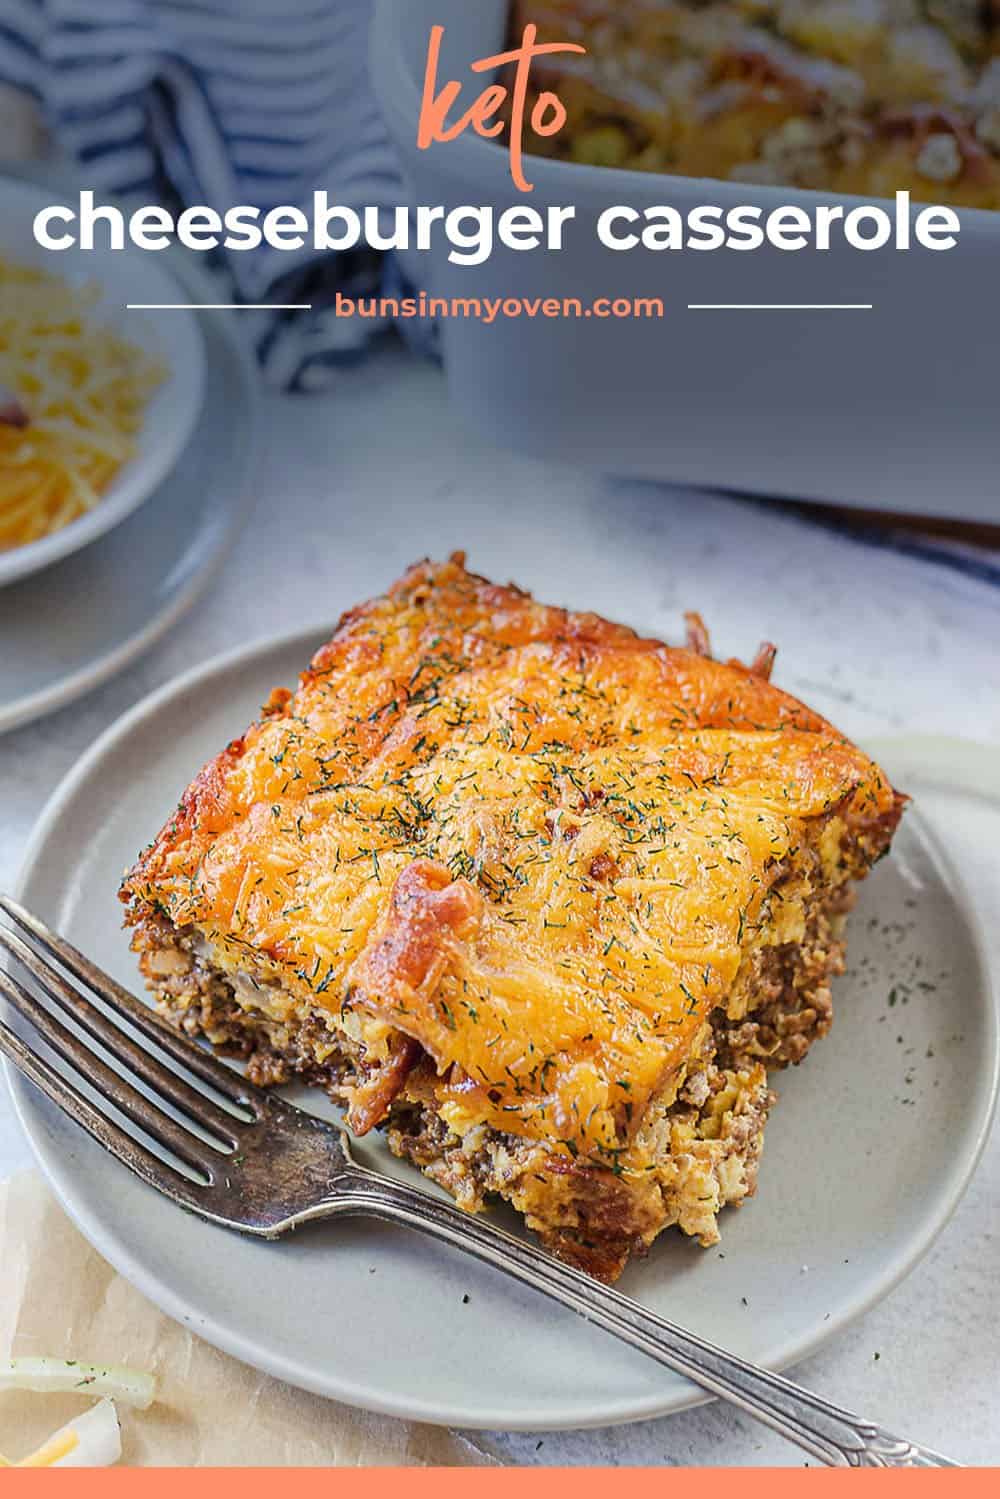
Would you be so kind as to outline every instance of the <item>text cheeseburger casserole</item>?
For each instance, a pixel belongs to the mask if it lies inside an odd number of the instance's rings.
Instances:
[[[255,1081],[279,1084],[298,1074],[342,1102],[357,1134],[382,1126],[394,1152],[413,1161],[472,1212],[494,1197],[510,1200],[552,1251],[606,1280],[671,1224],[711,1245],[720,1209],[753,1193],[769,1106],[768,1069],[799,1061],[831,1024],[830,977],[843,966],[842,926],[853,886],[887,850],[904,805],[878,767],[813,712],[768,683],[773,650],[764,647],[753,666],[712,661],[701,622],[692,615],[688,649],[675,649],[589,614],[567,613],[468,573],[459,554],[443,565],[419,564],[384,596],[348,613],[292,692],[275,691],[260,720],[201,771],[121,888],[142,969],[163,1010],[187,1031],[244,1056]]]

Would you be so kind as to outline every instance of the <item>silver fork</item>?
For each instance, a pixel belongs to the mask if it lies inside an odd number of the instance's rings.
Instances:
[[[0,1019],[0,1050],[36,1087],[144,1181],[201,1218],[249,1235],[273,1240],[311,1221],[340,1216],[367,1216],[404,1225],[471,1255],[552,1299],[777,1431],[829,1466],[952,1467],[960,1465],[887,1432],[776,1375],[722,1350],[480,1218],[467,1215],[437,1197],[363,1168],[352,1159],[345,1134],[250,1083],[178,1032],[15,901],[0,895],[0,908],[19,932],[0,924],[0,944],[32,983],[0,970],[0,991],[64,1065],[60,1072]],[[131,1134],[116,1116],[128,1120],[146,1139]],[[98,1105],[78,1087],[80,1081],[100,1097]]]

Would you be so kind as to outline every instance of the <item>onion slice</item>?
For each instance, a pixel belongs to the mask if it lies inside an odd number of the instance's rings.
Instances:
[[[40,1394],[59,1393],[73,1393],[96,1397],[109,1397],[140,1410],[147,1409],[153,1402],[156,1392],[156,1381],[150,1374],[121,1367],[88,1364],[51,1358],[24,1357],[0,1362],[0,1393],[6,1390],[22,1390]]]

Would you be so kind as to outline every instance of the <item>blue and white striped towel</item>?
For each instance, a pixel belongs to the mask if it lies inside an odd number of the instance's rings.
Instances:
[[[2,0],[0,7],[0,79],[27,88],[40,100],[57,145],[75,158],[93,190],[148,202],[162,199],[210,205],[219,211],[244,202],[266,210],[282,203],[310,209],[315,188],[325,188],[333,201],[353,207],[399,204],[403,190],[368,80],[367,53],[371,0]],[[268,379],[285,388],[320,389],[333,379],[336,365],[355,360],[384,325],[355,319],[337,321],[328,306],[337,287],[353,295],[372,295],[399,278],[396,266],[369,253],[317,257],[314,251],[290,252],[264,248],[230,255],[221,267],[239,301],[312,302],[313,313],[247,313]]]

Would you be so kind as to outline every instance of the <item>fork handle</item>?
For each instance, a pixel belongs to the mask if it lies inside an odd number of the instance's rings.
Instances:
[[[559,1302],[641,1352],[753,1416],[831,1467],[955,1467],[962,1466],[826,1401],[786,1379],[739,1358],[657,1316],[619,1292],[597,1282],[481,1218],[468,1215],[429,1194],[354,1166],[332,1201],[315,1216],[338,1214],[369,1216],[404,1225],[461,1250]]]

